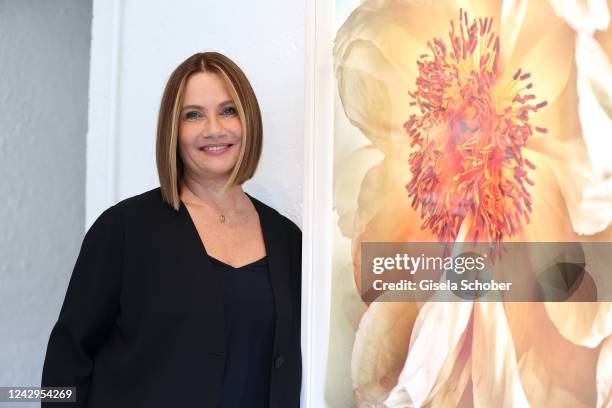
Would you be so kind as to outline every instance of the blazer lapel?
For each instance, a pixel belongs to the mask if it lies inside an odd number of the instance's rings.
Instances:
[[[195,225],[185,205],[181,201],[179,210],[181,221],[181,227],[186,232],[179,235],[186,237],[184,242],[179,242],[180,250],[185,269],[196,276],[202,301],[197,302],[193,306],[200,308],[197,312],[199,316],[205,317],[200,326],[193,330],[201,330],[201,335],[207,339],[206,343],[211,345],[209,353],[225,357],[226,351],[224,328],[225,322],[223,300],[221,296],[222,290],[222,283],[218,274],[212,272],[212,265]]]
[[[279,216],[258,200],[246,193],[253,203],[258,213],[262,230],[268,263],[270,279],[274,298],[276,317],[275,329],[274,350],[274,355],[283,355],[288,349],[288,344],[290,340],[291,320],[292,320],[290,295],[291,293],[288,275],[290,268],[289,251],[287,239],[283,234],[282,226],[279,221]]]

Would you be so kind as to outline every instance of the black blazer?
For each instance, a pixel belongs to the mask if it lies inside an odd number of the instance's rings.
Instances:
[[[210,272],[211,265],[191,217],[182,202],[178,213],[162,200],[160,187],[120,202],[104,211],[97,219],[85,235],[58,319],[51,333],[43,368],[42,386],[76,386],[77,403],[42,403],[42,407],[102,408],[115,407],[217,407],[225,360],[224,323],[220,281]],[[294,223],[270,207],[248,195],[258,212],[263,233],[276,312],[274,357],[270,364],[270,407],[286,408],[299,406],[301,383],[300,315],[301,311],[301,231]]]

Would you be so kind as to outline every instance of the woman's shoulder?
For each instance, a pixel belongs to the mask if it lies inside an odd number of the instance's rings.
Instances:
[[[134,222],[141,224],[139,221],[150,219],[160,220],[160,217],[164,217],[164,214],[169,215],[176,214],[172,207],[163,201],[160,186],[135,195],[125,198],[108,207],[99,214],[93,223],[91,228],[95,227],[100,228],[100,225],[119,224],[124,227],[126,223],[130,224]]]
[[[158,209],[166,207],[172,209],[169,205],[163,201],[160,186],[135,195],[131,196],[121,200],[114,205],[113,207],[122,212],[141,211],[144,209]]]

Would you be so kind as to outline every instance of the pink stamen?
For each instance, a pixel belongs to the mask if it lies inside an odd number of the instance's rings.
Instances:
[[[534,105],[535,95],[507,95],[507,105],[498,105],[499,97],[492,97],[493,88],[501,78],[499,70],[500,46],[499,37],[492,31],[493,19],[489,17],[469,20],[466,12],[460,8],[458,25],[451,19],[447,43],[436,37],[426,44],[432,54],[422,54],[417,62],[418,73],[410,105],[418,107],[419,114],[413,114],[404,126],[413,146],[418,148],[409,158],[412,177],[405,187],[415,209],[420,209],[422,221],[421,229],[428,229],[443,242],[453,241],[464,219],[469,215],[473,223],[474,236],[498,243],[520,232],[532,209],[531,198],[526,186],[534,185],[526,170],[534,171],[535,165],[522,157],[522,150],[533,129],[529,123],[529,114],[547,106],[546,100]],[[532,75],[518,68],[511,80],[516,82],[528,80]],[[534,127],[536,132],[547,133],[546,128]],[[529,83],[522,89],[531,89],[533,84]],[[465,67],[473,67],[466,74]]]

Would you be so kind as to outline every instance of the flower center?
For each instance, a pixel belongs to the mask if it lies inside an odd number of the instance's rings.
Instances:
[[[499,58],[500,38],[491,30],[493,18],[475,19],[469,25],[467,13],[460,9],[458,26],[454,20],[450,22],[449,45],[437,37],[427,43],[431,54],[422,54],[417,61],[418,71],[415,91],[408,94],[412,97],[411,106],[418,108],[418,114],[412,114],[404,126],[416,149],[410,156],[412,178],[405,187],[415,209],[421,206],[422,229],[429,229],[443,242],[455,241],[465,218],[470,214],[469,241],[481,239],[497,243],[521,231],[523,222],[529,222],[529,214],[532,210],[531,196],[526,185],[534,185],[528,176],[528,168],[532,170],[536,167],[522,156],[522,150],[528,138],[534,131],[546,133],[546,128],[536,127],[529,123],[529,114],[546,106],[546,101],[535,104],[530,75],[519,70],[508,80],[502,80]]]

